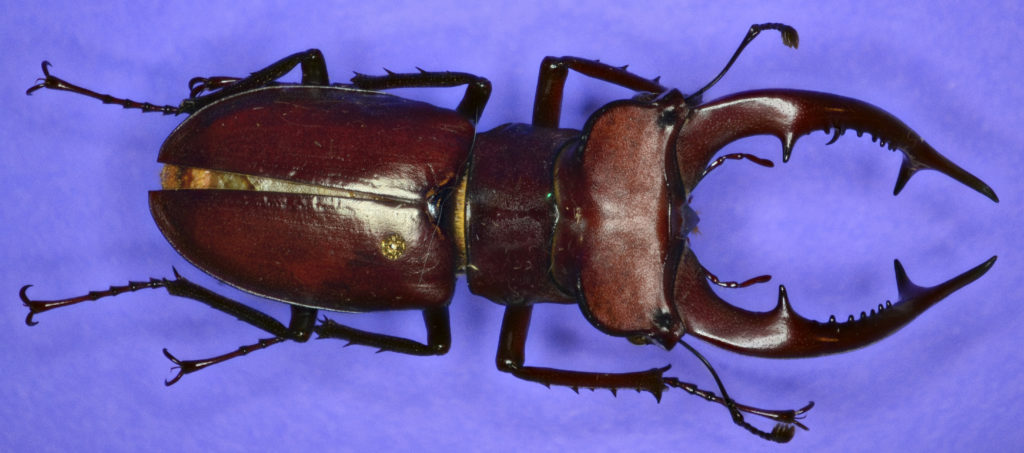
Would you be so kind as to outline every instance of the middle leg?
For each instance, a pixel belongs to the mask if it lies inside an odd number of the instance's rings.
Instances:
[[[491,84],[486,78],[467,73],[446,71],[442,72],[432,72],[419,69],[418,73],[397,73],[384,69],[388,73],[383,76],[373,76],[357,73],[351,80],[352,84],[358,88],[370,90],[384,90],[396,88],[408,88],[421,87],[425,88],[466,86],[466,91],[456,110],[475,124],[477,123],[488,100],[492,89]]]

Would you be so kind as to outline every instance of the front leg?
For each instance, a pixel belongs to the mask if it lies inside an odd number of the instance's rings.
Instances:
[[[667,90],[659,82],[659,78],[647,79],[629,72],[627,66],[617,67],[593,60],[570,56],[544,58],[541,64],[534,107],[533,126],[555,128],[559,126],[562,103],[564,95],[564,86],[570,69],[587,76],[636,91],[657,94]]]
[[[616,393],[618,389],[627,388],[650,392],[659,402],[665,386],[661,374],[670,367],[654,368],[640,372],[618,373],[605,373],[570,371],[558,369],[528,366],[524,366],[525,360],[525,345],[532,313],[532,305],[507,305],[503,319],[496,361],[497,368],[501,371],[510,373],[521,379],[540,383],[546,386],[556,385],[569,387],[576,391],[581,387],[591,389],[604,388]]]
[[[720,404],[728,408],[734,423],[765,439],[781,443],[788,442],[794,434],[794,425],[807,429],[799,420],[803,414],[813,407],[813,402],[798,410],[765,410],[737,403],[728,396],[716,373],[704,357],[686,343],[682,343],[708,367],[719,386],[722,396],[700,389],[696,385],[662,375],[671,367],[655,368],[640,372],[612,373],[584,372],[539,367],[525,366],[525,345],[532,313],[532,305],[507,305],[503,320],[496,359],[497,368],[521,379],[540,383],[546,386],[557,385],[569,387],[578,392],[581,387],[590,389],[605,388],[615,394],[618,389],[627,388],[650,392],[659,402],[665,388],[679,388],[689,393]],[[741,412],[759,415],[779,422],[770,433],[759,430],[745,421]]]
[[[542,60],[535,99],[533,126],[556,128],[559,126],[564,87],[569,69],[573,70],[581,74],[635,91],[657,95],[668,90],[659,83],[659,78],[647,79],[627,71],[627,66],[617,67],[593,60],[570,56],[554,57],[549,56]],[[709,83],[686,99],[692,105],[700,103],[701,95],[721,79],[742,52],[745,47],[764,30],[775,30],[781,33],[785,45],[795,48],[798,44],[798,36],[796,30],[787,25],[774,23],[752,25],[739,46],[723,70]]]

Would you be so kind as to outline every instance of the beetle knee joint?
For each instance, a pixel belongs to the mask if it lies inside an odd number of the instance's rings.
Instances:
[[[450,343],[445,342],[447,343],[431,344],[428,346],[430,351],[435,355],[445,355],[450,349]]]
[[[498,370],[504,372],[514,374],[520,370],[522,364],[510,359],[503,358],[499,357],[496,361],[496,366]]]

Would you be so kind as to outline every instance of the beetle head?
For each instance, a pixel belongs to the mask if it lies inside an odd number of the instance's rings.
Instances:
[[[672,348],[685,332],[736,352],[769,357],[793,357],[829,354],[860,347],[891,334],[944,297],[983,275],[994,262],[995,257],[936,287],[924,288],[911,283],[899,262],[895,263],[900,299],[894,303],[880,304],[857,320],[818,322],[801,317],[791,307],[784,287],[780,287],[777,307],[769,312],[755,313],[731,305],[711,291],[708,273],[690,250],[687,237],[697,224],[697,216],[689,206],[689,195],[706,173],[713,156],[728,143],[747,136],[768,134],[778,137],[783,143],[783,161],[787,161],[797,138],[817,130],[834,131],[836,138],[848,129],[869,133],[884,146],[904,152],[904,160],[895,189],[897,193],[917,170],[932,168],[944,173],[997,202],[996,194],[983,182],[943,157],[898,119],[873,106],[850,98],[804,91],[770,90],[738,94],[698,106],[689,106],[675,89],[658,96],[614,102],[595,113],[586,124],[580,142],[560,153],[555,166],[555,199],[559,214],[553,239],[552,274],[559,286],[575,296],[591,323],[607,333]]]

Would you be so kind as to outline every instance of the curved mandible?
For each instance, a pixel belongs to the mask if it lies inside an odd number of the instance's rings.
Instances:
[[[841,322],[832,317],[826,322],[819,322],[802,317],[793,310],[784,286],[780,285],[778,302],[775,308],[767,312],[753,312],[734,306],[717,296],[708,284],[706,274],[691,250],[687,249],[677,269],[674,292],[674,302],[679,313],[684,313],[684,325],[687,333],[726,349],[745,354],[763,357],[778,358],[809,357],[842,352],[862,347],[879,340],[897,331],[944,298],[981,277],[990,269],[996,260],[996,256],[936,286],[922,287],[911,282],[899,260],[894,263],[899,297],[899,301],[880,304],[868,314],[862,311],[859,320],[850,315],[846,321]]]
[[[699,182],[709,161],[725,145],[741,138],[757,135],[775,135],[783,144],[783,162],[788,161],[794,144],[799,137],[818,130],[834,133],[833,142],[847,130],[855,130],[858,134],[867,133],[891,150],[900,150],[904,156],[893,194],[898,194],[913,174],[922,169],[933,169],[941,172],[997,202],[999,198],[989,186],[939,153],[899,119],[879,108],[859,100],[820,92],[775,89],[738,93],[701,105],[693,110],[680,132],[677,144],[677,159],[682,178],[688,193]]]

